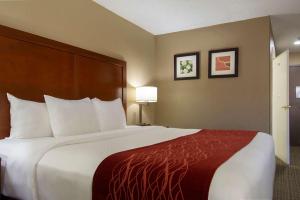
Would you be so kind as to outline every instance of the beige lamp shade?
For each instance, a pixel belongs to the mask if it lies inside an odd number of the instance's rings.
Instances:
[[[157,87],[149,86],[144,86],[142,87],[137,87],[136,90],[136,102],[141,103],[148,103],[157,102]]]

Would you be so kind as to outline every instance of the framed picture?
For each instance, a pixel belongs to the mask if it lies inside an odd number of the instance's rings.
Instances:
[[[213,50],[209,51],[209,60],[208,77],[211,78],[235,77],[238,77],[238,48],[229,48],[231,49],[227,49]]]
[[[191,52],[193,53],[176,54],[174,57],[174,80],[184,80],[195,79],[199,79],[199,52]]]

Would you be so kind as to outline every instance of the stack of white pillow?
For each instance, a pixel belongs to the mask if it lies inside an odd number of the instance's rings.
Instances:
[[[121,99],[119,98],[112,101],[103,101],[96,98],[92,99],[86,98],[79,100],[69,100],[61,99],[46,95],[44,95],[45,103],[42,103],[20,99],[9,94],[6,94],[10,103],[11,129],[10,134],[10,138],[22,138],[53,137],[79,135],[84,134],[117,129],[122,129],[126,127],[126,118]]]

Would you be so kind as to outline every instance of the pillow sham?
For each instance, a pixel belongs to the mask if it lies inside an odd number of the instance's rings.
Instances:
[[[96,98],[92,99],[92,100],[98,119],[100,126],[101,131],[105,131],[109,130],[120,129],[126,128],[126,118],[121,99],[119,98],[112,101],[103,101]]]
[[[68,100],[52,97],[44,94],[46,104],[47,106],[52,130],[55,137],[60,136],[67,136],[84,134],[89,133],[96,132],[100,131],[95,110],[91,101],[88,97],[80,100]]]
[[[50,124],[47,108],[45,103],[42,103],[31,101],[20,99],[10,94],[6,94],[10,104],[10,119],[11,123],[10,138],[15,138],[24,139],[28,138],[47,137],[53,136]]]

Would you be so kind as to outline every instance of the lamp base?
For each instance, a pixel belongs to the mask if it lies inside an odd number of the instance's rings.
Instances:
[[[142,112],[143,104],[139,104],[139,123],[136,125],[141,126],[151,126],[151,124],[146,123],[142,122]],[[146,105],[148,105],[147,103]]]

